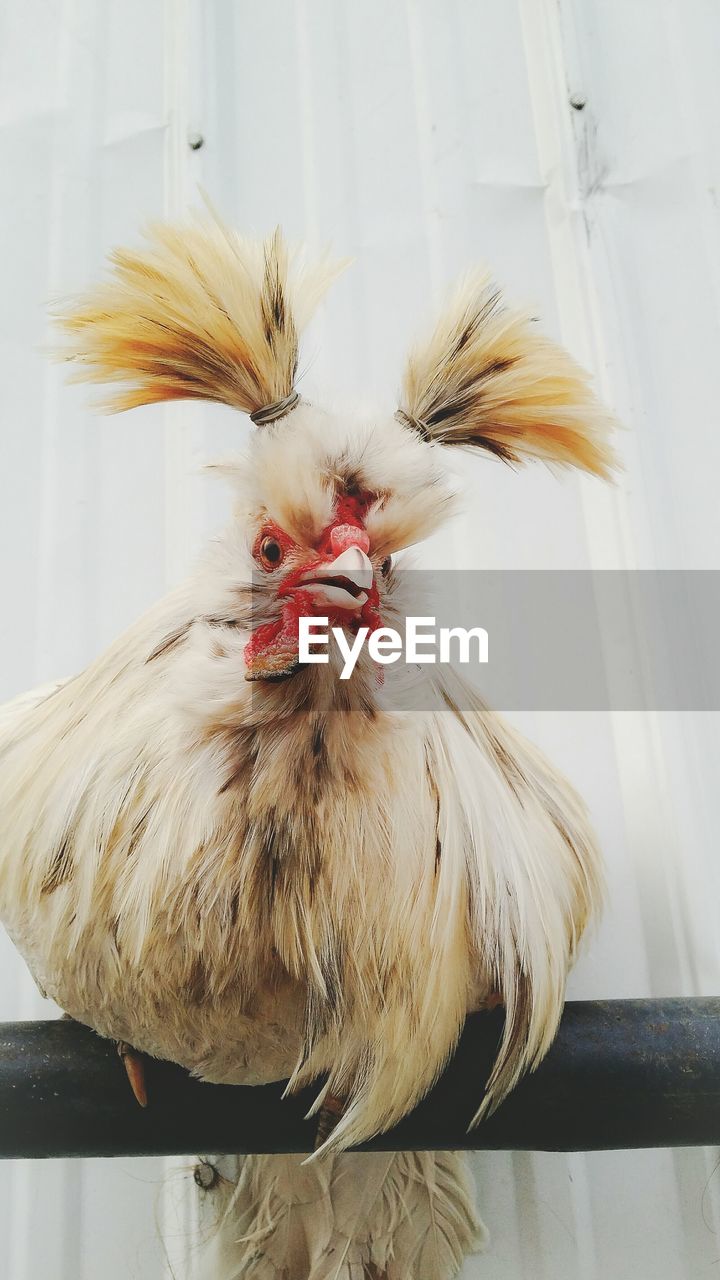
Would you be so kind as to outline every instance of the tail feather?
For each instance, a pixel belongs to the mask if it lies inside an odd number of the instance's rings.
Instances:
[[[201,1280],[450,1280],[458,1274],[465,1257],[486,1244],[486,1230],[475,1213],[473,1184],[463,1155],[450,1152],[414,1152],[406,1153],[343,1153],[305,1164],[301,1156],[248,1156],[242,1163],[237,1183],[225,1200],[204,1249]]]

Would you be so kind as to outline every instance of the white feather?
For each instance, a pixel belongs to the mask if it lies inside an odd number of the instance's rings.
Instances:
[[[219,1218],[203,1249],[201,1280],[366,1280],[369,1275],[384,1280],[452,1280],[466,1255],[485,1246],[488,1236],[473,1207],[474,1188],[463,1156],[452,1152],[350,1153],[331,1156],[309,1165],[299,1156],[249,1156],[243,1160],[235,1190],[223,1194]]]

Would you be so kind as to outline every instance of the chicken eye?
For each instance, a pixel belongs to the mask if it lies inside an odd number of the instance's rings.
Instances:
[[[284,557],[284,552],[279,542],[273,537],[268,536],[264,538],[260,544],[259,551],[259,557],[263,567],[267,570],[272,570],[278,567],[281,563]]]
[[[380,566],[380,572],[383,578],[387,577],[392,567],[392,556],[387,556],[382,562]]]

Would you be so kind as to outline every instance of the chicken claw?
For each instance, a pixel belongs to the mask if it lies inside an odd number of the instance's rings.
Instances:
[[[143,1056],[135,1050],[125,1041],[116,1041],[117,1054],[121,1057],[133,1093],[137,1102],[144,1109],[148,1103],[148,1099],[145,1075],[145,1065]]]

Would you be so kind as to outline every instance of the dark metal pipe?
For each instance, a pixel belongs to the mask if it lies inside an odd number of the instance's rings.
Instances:
[[[720,1144],[720,998],[569,1002],[555,1043],[538,1071],[523,1081],[495,1115],[468,1134],[467,1127],[480,1101],[502,1024],[502,1011],[470,1017],[453,1061],[429,1096],[397,1128],[367,1144],[374,1149],[446,1149],[583,1150]],[[195,1081],[176,1065],[147,1060],[149,1106],[143,1111],[135,1102],[114,1046],[71,1020],[0,1024],[0,1157],[48,1157],[247,1152],[306,1152],[313,1148],[316,1122],[303,1119],[315,1091],[282,1101],[282,1084],[262,1087],[214,1086]]]

